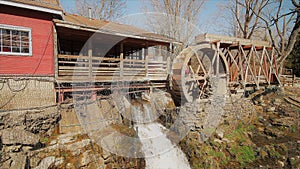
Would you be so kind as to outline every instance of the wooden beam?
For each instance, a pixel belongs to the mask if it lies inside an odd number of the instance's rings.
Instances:
[[[210,34],[204,33],[206,34],[201,34],[195,37],[195,41],[196,43],[200,43],[204,41],[213,42],[220,42],[220,44],[238,44],[244,46],[242,45],[247,45],[262,46],[271,47],[270,43],[266,41],[255,40],[239,38],[227,36],[216,35],[214,34]]]

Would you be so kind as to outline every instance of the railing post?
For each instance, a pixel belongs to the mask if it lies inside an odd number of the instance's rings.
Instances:
[[[92,70],[93,72],[92,67],[92,54],[93,56],[92,49],[92,43],[90,39],[88,46],[88,56],[89,70],[89,78],[91,82],[92,80],[92,73],[93,75]]]
[[[167,74],[170,75],[171,75],[172,71],[172,58],[171,57],[173,53],[172,52],[172,44],[171,42],[169,46],[167,46]]]
[[[148,68],[149,58],[147,54],[145,57],[145,77],[148,77]]]
[[[123,62],[124,56],[123,49],[124,45],[123,47],[123,42],[121,42],[120,47],[120,75],[121,79],[123,79],[124,61]]]
[[[144,51],[145,65],[145,76],[147,79],[148,75],[148,64],[149,60],[148,51],[148,43],[146,43],[146,46]]]

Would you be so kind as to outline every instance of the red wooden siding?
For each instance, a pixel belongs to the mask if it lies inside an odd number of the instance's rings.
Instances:
[[[10,25],[31,28],[32,34],[32,56],[4,55],[0,54],[0,75],[18,74],[19,75],[54,75],[54,58],[53,35],[53,23],[51,19],[51,15],[39,12],[27,10],[4,6],[0,6],[0,24]]]

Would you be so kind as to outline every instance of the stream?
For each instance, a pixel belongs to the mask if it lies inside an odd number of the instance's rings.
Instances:
[[[134,127],[138,134],[140,140],[142,144],[142,152],[144,153],[144,157],[146,162],[146,169],[190,169],[189,163],[185,155],[179,147],[171,142],[167,137],[166,134],[169,131],[164,126],[157,122],[155,122],[155,118],[157,117],[157,113],[155,109],[149,102],[144,102],[139,104],[134,104],[134,109],[131,110],[134,116],[135,125]]]
[[[166,136],[163,131],[168,129],[158,123],[152,123],[148,124],[137,124],[136,127],[138,127],[138,135],[142,144],[142,149],[146,163],[146,169],[190,169],[188,161],[185,155],[178,146],[173,144]]]

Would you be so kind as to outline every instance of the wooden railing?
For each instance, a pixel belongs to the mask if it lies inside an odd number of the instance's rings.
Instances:
[[[81,56],[67,55],[58,55],[57,60],[57,66],[58,70],[57,79],[61,81],[94,81],[98,82],[121,81],[133,81],[156,80],[166,80],[168,72],[167,71],[167,61],[154,61],[147,59],[143,60],[127,59],[114,58],[96,57]]]

